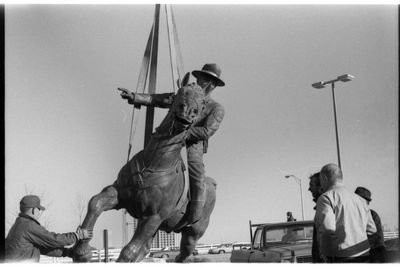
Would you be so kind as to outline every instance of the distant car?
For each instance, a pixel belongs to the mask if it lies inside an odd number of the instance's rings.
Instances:
[[[217,245],[208,245],[200,244],[202,245],[197,245],[195,249],[195,252],[198,254],[208,254],[210,250],[211,249],[215,247]]]
[[[311,249],[312,245],[313,225],[313,221],[296,221],[294,222],[275,223],[265,224],[250,224],[250,227],[256,227],[254,234],[251,238],[252,242],[250,249],[233,249],[230,260],[232,262],[290,262],[295,263],[312,262]]]
[[[251,247],[251,243],[249,242],[241,242],[239,243],[234,243],[232,246],[232,251],[235,250],[250,249]]]
[[[171,258],[177,256],[180,252],[180,251],[179,247],[165,247],[158,251],[156,251],[150,252],[149,257],[156,258]]]
[[[165,258],[163,259],[170,258],[175,258],[180,252],[180,248],[178,247],[166,247],[158,251],[156,251],[150,252],[149,256],[147,257],[158,258]],[[197,250],[194,250],[193,255],[197,255],[198,254]]]
[[[216,254],[231,253],[233,249],[233,248],[231,244],[224,244],[217,246],[210,249],[208,253],[211,254]]]

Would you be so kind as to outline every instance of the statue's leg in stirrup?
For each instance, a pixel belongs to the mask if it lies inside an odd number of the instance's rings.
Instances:
[[[182,235],[180,245],[180,254],[176,255],[175,262],[184,262],[188,257],[192,255],[195,249],[197,242],[204,234],[208,226],[209,222],[209,217],[205,218],[203,218],[190,227],[186,227],[182,229]]]
[[[206,191],[205,188],[205,173],[203,161],[203,142],[200,142],[189,145],[187,150],[188,152],[188,166],[189,172],[190,188],[191,200],[189,206],[188,224],[192,224],[199,220],[200,220],[205,202]]]
[[[117,189],[113,186],[109,186],[104,188],[101,192],[90,199],[88,206],[88,210],[84,221],[80,227],[83,229],[93,230],[95,224],[98,218],[102,212],[112,209],[118,204],[118,194]],[[90,261],[91,255],[91,250],[89,244],[90,238],[85,240],[80,240],[75,248],[74,247],[73,258],[74,262],[85,262]]]
[[[162,221],[158,215],[154,215],[143,219],[139,219],[137,229],[136,229],[133,237],[129,243],[123,248],[116,262],[138,262],[142,260],[147,254],[150,250],[151,242],[160,225]]]

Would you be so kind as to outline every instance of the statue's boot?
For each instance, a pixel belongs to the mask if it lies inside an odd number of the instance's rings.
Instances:
[[[174,227],[174,232],[178,232],[183,228],[195,223],[201,219],[202,214],[205,201],[192,200],[189,204],[189,208],[187,212],[178,224]]]
[[[190,204],[188,217],[187,220],[188,224],[191,224],[195,223],[200,220],[203,212],[203,209],[205,202],[204,200],[191,200]]]
[[[206,197],[205,181],[205,176],[204,165],[202,160],[203,152],[203,143],[194,144],[188,147],[188,152],[189,184],[190,188],[190,202],[187,211],[185,215],[175,229],[180,229],[185,226],[189,226],[194,223],[200,220],[202,215]]]
[[[177,231],[185,227],[195,223],[200,220],[203,212],[203,208],[205,204],[205,197],[206,193],[205,188],[205,184],[201,181],[190,179],[190,183],[191,199],[188,206],[186,213],[176,227],[174,231]]]
[[[189,211],[187,219],[188,224],[192,224],[196,222],[201,219],[201,216],[203,212],[203,208],[205,203],[205,194],[206,196],[205,185],[203,179],[190,179],[191,199],[189,205]]]

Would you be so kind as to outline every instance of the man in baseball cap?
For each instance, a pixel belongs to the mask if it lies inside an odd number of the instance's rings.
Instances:
[[[5,260],[8,262],[24,261],[39,262],[41,254],[56,257],[71,257],[70,250],[63,247],[75,244],[79,240],[92,238],[92,232],[78,228],[76,232],[59,234],[46,230],[39,222],[42,213],[45,209],[40,203],[40,198],[35,195],[27,195],[22,198],[20,202],[20,212],[14,224],[10,230],[5,241]]]
[[[35,195],[27,195],[22,198],[20,202],[20,209],[34,208],[38,208],[39,210],[44,211],[45,209],[45,207],[41,206],[39,197]]]
[[[368,238],[371,246],[370,253],[371,262],[376,263],[381,263],[385,262],[385,253],[384,238],[382,225],[381,220],[379,216],[376,211],[370,209],[371,214],[377,230],[373,235],[369,235]],[[371,196],[371,191],[364,187],[357,187],[354,193],[362,197],[366,201],[368,205],[372,201]]]

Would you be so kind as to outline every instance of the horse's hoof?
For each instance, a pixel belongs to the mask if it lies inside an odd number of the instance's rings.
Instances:
[[[184,263],[188,261],[188,256],[183,256],[180,254],[179,254],[175,257],[174,262],[177,263]]]
[[[83,243],[78,243],[78,245],[74,248],[72,258],[74,263],[75,262],[90,262],[92,258],[92,250],[93,248],[89,246],[87,242],[81,242]]]

